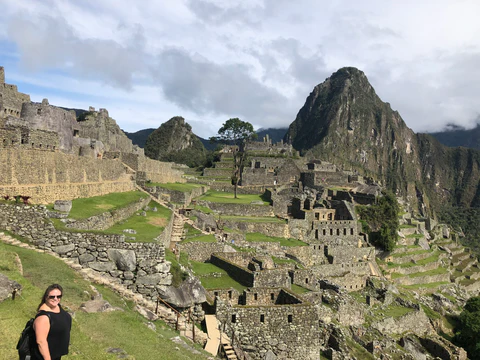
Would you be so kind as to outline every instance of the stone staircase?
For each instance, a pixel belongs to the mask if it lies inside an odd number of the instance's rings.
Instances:
[[[180,242],[180,241],[184,240],[185,236],[184,231],[184,218],[178,214],[176,213],[175,213],[172,227],[171,238],[171,247],[174,247],[176,243]]]

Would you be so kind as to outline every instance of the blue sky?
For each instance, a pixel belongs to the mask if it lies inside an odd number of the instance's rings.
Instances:
[[[480,2],[463,0],[413,1],[364,0],[360,1],[340,0],[323,1],[319,0],[193,0],[169,1],[81,0],[2,0],[0,18],[0,65],[5,66],[7,83],[17,84],[20,91],[30,94],[33,102],[48,98],[51,105],[76,108],[106,108],[123,130],[134,131],[150,127],[156,128],[174,116],[183,116],[198,136],[209,137],[230,117],[239,117],[258,128],[289,126],[312,89],[342,66],[354,66],[365,72],[380,97],[398,111],[409,127],[418,132],[442,130],[450,123],[470,128],[478,122],[480,83],[480,23],[477,19],[480,9]]]

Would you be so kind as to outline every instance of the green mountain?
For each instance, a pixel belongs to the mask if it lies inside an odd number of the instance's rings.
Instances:
[[[416,134],[408,128],[398,112],[391,109],[390,104],[382,101],[378,96],[363,72],[355,68],[347,67],[339,70],[321,84],[315,87],[300,110],[295,120],[290,126],[284,140],[290,143],[305,156],[318,158],[343,166],[343,170],[355,170],[385,185],[398,195],[404,197],[421,215],[432,215],[446,204],[455,206],[480,207],[480,186],[479,182],[480,154],[479,150],[447,147],[428,134]]]
[[[163,124],[157,129],[150,133],[145,143],[145,155],[156,160],[174,162],[187,165],[191,167],[199,166],[204,164],[206,160],[206,150],[202,143],[196,135],[192,133],[192,127],[181,117],[174,117]]]
[[[131,140],[134,145],[137,145],[142,148],[145,148],[145,144],[149,135],[156,130],[153,128],[149,128],[147,129],[143,129],[136,132],[125,132],[126,136]]]
[[[438,140],[443,144],[450,147],[456,147],[461,146],[475,149],[480,150],[480,123],[478,123],[475,128],[468,130],[461,127],[455,126],[450,129],[446,131],[429,133]]]

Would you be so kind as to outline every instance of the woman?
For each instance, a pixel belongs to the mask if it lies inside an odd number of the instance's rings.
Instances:
[[[63,290],[61,286],[57,284],[52,284],[46,290],[38,307],[38,311],[34,323],[34,329],[39,352],[44,360],[56,360],[61,359],[61,356],[68,354],[68,349],[70,338],[71,321],[71,316],[60,306]],[[37,359],[34,355],[31,359]]]

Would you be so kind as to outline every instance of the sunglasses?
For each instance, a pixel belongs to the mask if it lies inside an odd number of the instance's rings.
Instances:
[[[61,299],[62,297],[62,295],[50,295],[49,294],[48,299],[54,299],[56,298]]]

